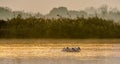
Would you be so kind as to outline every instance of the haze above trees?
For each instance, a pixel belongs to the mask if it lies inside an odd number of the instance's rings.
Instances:
[[[58,17],[73,18],[82,17],[86,18],[91,17],[95,17],[96,16],[100,18],[107,19],[111,20],[118,21],[120,20],[120,11],[116,8],[110,8],[106,5],[104,5],[98,8],[90,7],[83,10],[75,11],[77,10],[69,10],[65,7],[53,8],[48,14],[44,15],[43,15],[40,13],[27,13],[23,11],[13,11],[10,9],[6,7],[0,7],[0,19],[7,20],[5,19],[10,19],[17,16],[19,13],[23,18],[27,18],[33,16],[40,18],[40,17],[43,18],[60,18]]]

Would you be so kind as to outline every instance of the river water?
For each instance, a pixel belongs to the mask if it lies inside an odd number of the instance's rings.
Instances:
[[[18,40],[18,39],[15,40],[11,39],[5,40],[7,39],[3,39],[1,40],[0,41],[0,64],[120,64],[120,44],[118,44],[120,41],[119,39],[107,40],[39,40],[37,39],[33,40],[25,39],[27,40],[22,39]],[[80,47],[81,49],[81,51],[79,52],[65,52],[61,51],[64,47],[68,47],[66,46],[71,47]]]

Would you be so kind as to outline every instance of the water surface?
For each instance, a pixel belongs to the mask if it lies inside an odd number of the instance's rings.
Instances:
[[[86,39],[82,40],[76,39],[70,40],[69,38],[68,40],[62,39],[52,40],[54,39],[1,39],[0,42],[0,64],[118,64],[120,63],[119,58],[120,60],[120,43],[119,45],[120,40],[118,39]],[[67,46],[70,47],[81,47],[81,51],[79,52],[62,52],[61,49]]]

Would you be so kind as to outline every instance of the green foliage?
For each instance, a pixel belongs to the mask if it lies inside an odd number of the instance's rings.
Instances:
[[[96,17],[91,18],[87,18],[87,19],[83,17],[79,18],[79,17],[75,19],[63,18],[54,19],[54,18],[52,19],[48,19],[32,17],[24,19],[19,15],[18,17],[10,19],[11,20],[6,21],[0,20],[0,38],[120,38],[120,25],[110,20],[106,20]]]

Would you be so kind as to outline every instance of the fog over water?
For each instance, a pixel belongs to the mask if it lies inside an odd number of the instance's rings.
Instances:
[[[0,46],[0,64],[118,64],[120,63],[119,58],[120,60],[120,44],[116,44],[120,42],[120,40],[118,39],[104,40],[106,39],[100,40],[95,39],[93,40],[86,39],[84,40],[72,40],[66,39],[60,40],[58,39],[54,40],[50,40],[32,39],[19,39],[21,40],[17,39],[18,40],[11,39],[6,40],[0,40],[1,45]],[[78,47],[78,45],[81,49],[81,51],[79,52],[65,52],[61,51],[65,46],[74,47]],[[9,44],[10,43],[12,44]],[[58,44],[55,44],[56,43]],[[61,43],[63,44],[60,44]],[[110,44],[107,44],[108,43]]]

